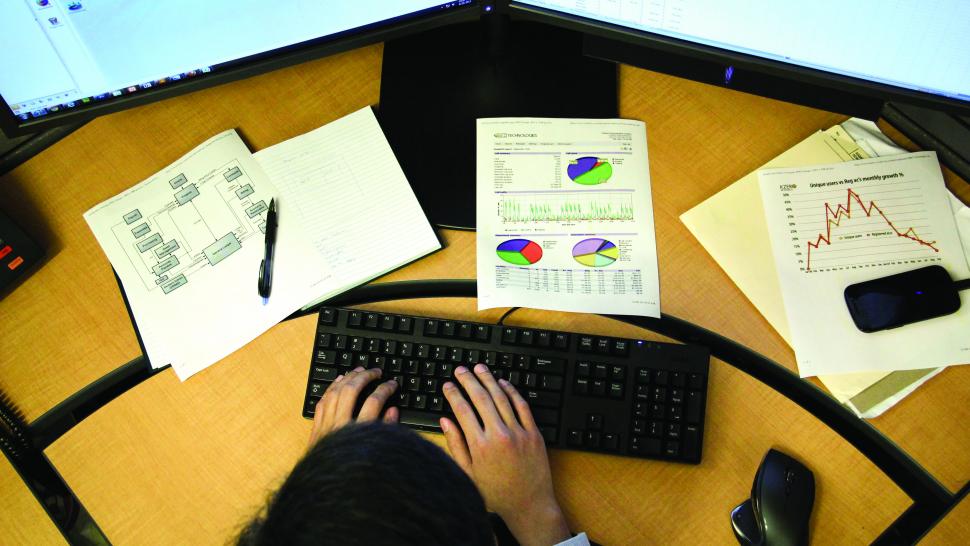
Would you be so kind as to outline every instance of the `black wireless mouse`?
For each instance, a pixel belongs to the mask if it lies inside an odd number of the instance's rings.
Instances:
[[[772,448],[765,456],[758,469],[752,488],[751,498],[738,505],[730,514],[735,535],[740,543],[747,546],[803,546],[808,544],[809,522],[815,495],[814,474],[797,460]]]

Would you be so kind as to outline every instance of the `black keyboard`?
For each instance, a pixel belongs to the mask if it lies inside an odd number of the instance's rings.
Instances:
[[[312,419],[316,403],[336,376],[358,366],[383,369],[382,379],[395,379],[400,387],[388,404],[399,406],[401,423],[413,428],[440,432],[439,416],[452,414],[442,392],[442,385],[453,377],[454,367],[485,363],[496,377],[504,378],[516,386],[529,403],[548,446],[552,447],[699,464],[701,458],[710,352],[704,347],[469,322],[446,319],[400,315],[349,309],[323,308],[319,315],[302,415]]]

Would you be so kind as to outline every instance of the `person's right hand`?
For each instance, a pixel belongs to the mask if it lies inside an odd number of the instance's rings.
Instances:
[[[473,480],[481,492],[488,506],[502,518],[518,541],[524,546],[549,546],[565,540],[571,536],[554,494],[549,464],[543,438],[535,423],[527,403],[512,385],[504,380],[496,381],[484,364],[477,364],[474,374],[462,366],[455,369],[455,376],[469,396],[474,410],[455,385],[449,382],[444,385],[444,394],[454,412],[460,428],[448,418],[441,418],[440,422],[450,452],[458,464]],[[482,420],[482,426],[475,414],[476,409]]]

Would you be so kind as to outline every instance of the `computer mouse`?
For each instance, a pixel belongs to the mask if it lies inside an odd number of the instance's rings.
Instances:
[[[732,511],[731,518],[735,535],[741,544],[755,546],[802,546],[808,544],[810,516],[814,502],[815,486],[813,473],[800,462],[772,448],[765,456],[758,469],[752,488],[751,498],[743,502]]]

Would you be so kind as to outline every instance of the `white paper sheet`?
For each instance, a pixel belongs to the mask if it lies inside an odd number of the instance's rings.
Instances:
[[[804,377],[858,371],[915,369],[966,363],[970,354],[970,339],[966,335],[970,322],[969,295],[962,293],[962,309],[954,314],[887,331],[865,334],[856,329],[844,304],[843,289],[851,284],[932,264],[943,265],[955,279],[970,276],[935,153],[925,152],[812,167],[761,170],[759,176],[765,213],[800,375]]]
[[[565,311],[660,316],[659,280],[645,126],[641,121],[617,120],[520,118],[494,118],[477,120],[477,194],[476,217],[477,239],[478,309],[519,306]]]
[[[84,216],[123,284],[151,362],[155,368],[170,364],[182,380],[238,349],[300,307],[308,299],[328,268],[304,239],[298,223],[287,219],[290,202],[278,202],[280,215],[271,298],[264,302],[257,292],[258,269],[264,253],[264,235],[261,230],[269,201],[277,192],[235,131],[229,130],[211,138],[162,171],[121,194],[92,208]],[[305,267],[284,267],[291,263],[302,263]]]
[[[370,107],[365,108],[310,132],[257,152],[253,156],[277,187],[283,202],[292,204],[290,212],[297,213],[305,235],[326,261],[330,275],[304,303],[305,307],[366,282],[440,248],[440,243],[423,212]]]

